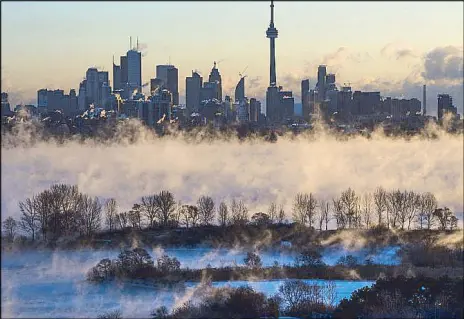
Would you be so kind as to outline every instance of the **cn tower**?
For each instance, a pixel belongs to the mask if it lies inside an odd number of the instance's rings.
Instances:
[[[271,1],[271,19],[269,27],[266,32],[267,38],[271,39],[270,40],[270,85],[271,87],[276,86],[276,82],[275,49],[275,40],[278,36],[278,32],[276,28],[274,26],[274,5],[272,0]]]

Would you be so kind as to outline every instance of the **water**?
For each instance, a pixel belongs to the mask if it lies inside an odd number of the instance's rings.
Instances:
[[[94,317],[110,310],[121,309],[124,315],[131,317],[147,317],[154,308],[163,305],[171,307],[184,301],[198,285],[198,283],[186,283],[186,289],[158,289],[136,285],[112,283],[96,285],[85,282],[85,273],[102,258],[116,258],[118,250],[82,250],[53,252],[47,251],[33,251],[17,253],[4,252],[1,265],[2,313],[2,317],[42,317]],[[244,252],[232,250],[199,249],[156,249],[150,252],[154,258],[163,253],[177,257],[181,262],[182,267],[201,268],[209,264],[215,267],[230,263],[243,264]],[[253,288],[268,295],[276,293],[283,280],[270,280],[254,282],[239,281],[233,282],[212,282],[213,286],[219,287],[226,285],[236,287],[248,284]],[[373,284],[369,281],[336,281],[336,287],[338,300],[344,297],[349,297],[352,291]],[[294,256],[273,251],[260,253],[264,265],[272,265],[276,259],[280,264],[293,264]],[[324,282],[321,280],[308,280],[308,282]]]

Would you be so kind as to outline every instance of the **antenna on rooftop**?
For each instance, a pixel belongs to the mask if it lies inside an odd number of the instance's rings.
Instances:
[[[130,36],[130,50],[132,50],[132,36]]]
[[[136,46],[138,52],[139,49],[139,41],[137,36],[137,41]]]

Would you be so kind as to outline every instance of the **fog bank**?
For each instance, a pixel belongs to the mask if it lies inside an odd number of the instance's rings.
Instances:
[[[449,135],[438,130],[436,139],[417,137],[408,140],[401,138],[387,138],[377,132],[371,139],[357,137],[342,141],[327,133],[320,133],[317,137],[279,138],[276,144],[259,141],[218,140],[211,142],[191,142],[180,136],[174,137],[154,138],[139,128],[139,139],[134,143],[113,143],[101,145],[71,141],[60,145],[49,142],[40,142],[28,147],[19,146],[11,148],[3,141],[1,158],[2,180],[1,200],[2,204],[2,220],[9,216],[19,217],[18,201],[44,190],[54,183],[77,184],[82,192],[104,198],[115,197],[122,209],[128,209],[144,195],[152,194],[166,189],[172,191],[177,199],[185,203],[195,203],[200,195],[211,195],[216,202],[222,200],[243,199],[251,213],[267,210],[270,202],[274,201],[285,206],[287,215],[291,217],[291,205],[296,192],[314,192],[319,199],[330,199],[349,187],[360,193],[373,191],[378,185],[388,189],[396,188],[435,193],[440,206],[449,206],[462,220],[463,202],[463,135]]]

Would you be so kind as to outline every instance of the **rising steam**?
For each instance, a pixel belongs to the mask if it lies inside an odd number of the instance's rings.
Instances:
[[[190,139],[180,134],[158,138],[135,122],[119,129],[117,138],[107,143],[85,142],[73,140],[60,144],[52,142],[35,141],[32,137],[34,130],[28,127],[17,129],[15,135],[2,136],[2,219],[11,216],[19,218],[18,202],[49,187],[53,183],[77,184],[82,192],[103,198],[115,197],[122,209],[128,209],[144,195],[152,194],[165,189],[173,192],[176,197],[184,203],[195,203],[200,195],[211,195],[217,204],[220,200],[243,199],[251,212],[266,211],[272,201],[284,205],[287,215],[291,216],[291,205],[296,192],[313,192],[317,197],[328,200],[349,187],[360,193],[371,192],[379,185],[387,189],[396,188],[435,193],[441,207],[447,205],[462,218],[463,204],[463,135],[450,135],[431,124],[420,136],[411,138],[388,138],[376,130],[371,139],[359,136],[344,141],[320,127],[317,134],[310,136],[282,137],[275,143],[267,143],[255,138],[244,142],[231,137],[205,142]]]

